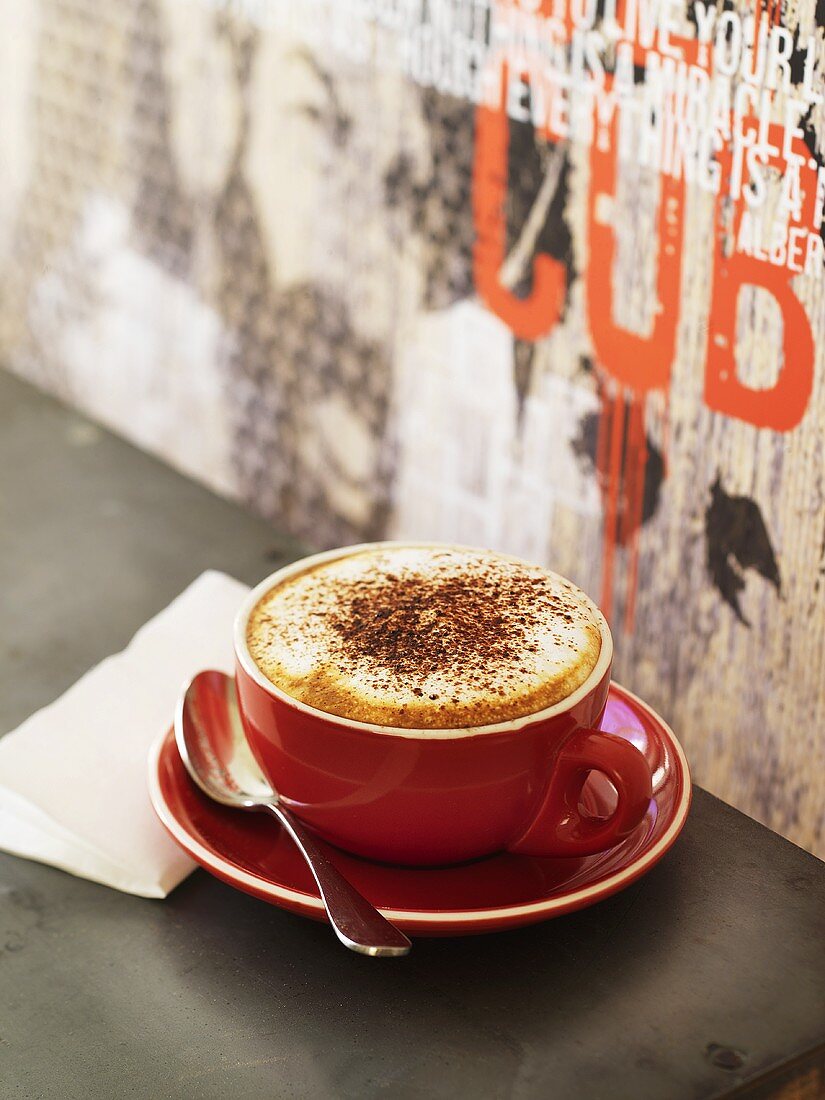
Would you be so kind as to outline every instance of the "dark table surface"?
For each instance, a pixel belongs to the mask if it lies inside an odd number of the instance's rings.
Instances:
[[[807,1100],[825,1094],[825,865],[697,788],[689,823],[675,847],[644,880],[591,909],[525,929],[486,937],[418,941],[406,960],[371,960],[342,950],[327,928],[264,904],[197,871],[161,903],[123,895],[50,868],[0,854],[0,1096],[34,1098],[477,1097],[693,1100],[727,1095]],[[126,644],[134,631],[206,567],[216,567],[252,583],[299,553],[299,548],[263,523],[0,371],[0,731],[8,730],[70,685],[90,665]]]

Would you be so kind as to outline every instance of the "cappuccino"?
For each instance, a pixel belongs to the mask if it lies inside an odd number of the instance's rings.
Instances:
[[[564,700],[589,678],[601,651],[600,616],[591,601],[571,583],[540,568],[494,552],[437,545],[426,546],[389,544],[362,549],[315,565],[276,584],[257,602],[248,619],[246,642],[252,658],[265,677],[281,691],[317,709],[352,720],[407,729],[461,729],[502,722],[540,711]]]

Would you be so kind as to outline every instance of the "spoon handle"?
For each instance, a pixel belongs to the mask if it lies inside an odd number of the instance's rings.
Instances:
[[[287,811],[277,804],[269,803],[264,807],[276,817],[289,834],[306,861],[315,879],[334,931],[343,944],[355,952],[372,956],[386,957],[407,955],[412,945],[407,936],[392,924],[346,880],[328,859],[311,832]]]

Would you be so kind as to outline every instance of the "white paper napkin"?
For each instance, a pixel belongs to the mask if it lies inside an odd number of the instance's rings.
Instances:
[[[56,866],[77,875],[142,897],[165,897],[195,866],[169,838],[153,812],[147,792],[146,774],[148,750],[156,737],[171,724],[177,697],[184,683],[203,668],[232,669],[232,623],[247,587],[222,573],[211,571],[203,573],[163,611],[144,625],[121,653],[110,657],[87,673],[56,701],[33,715],[13,732],[0,739],[0,849]]]

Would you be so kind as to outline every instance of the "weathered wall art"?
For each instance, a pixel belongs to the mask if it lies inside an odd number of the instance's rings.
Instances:
[[[440,0],[237,0],[125,0],[117,5],[41,0],[0,10],[0,350],[5,363],[218,489],[241,498],[315,547],[381,537],[433,538],[489,545],[540,561],[574,578],[605,607],[617,639],[617,677],[663,712],[685,744],[699,782],[801,844],[825,856],[825,246],[824,8],[811,0]]]

